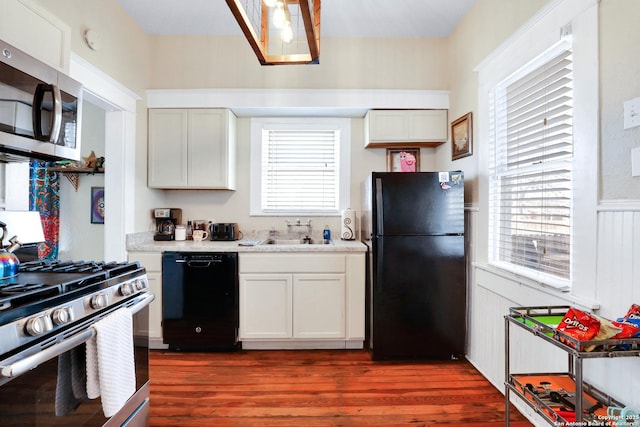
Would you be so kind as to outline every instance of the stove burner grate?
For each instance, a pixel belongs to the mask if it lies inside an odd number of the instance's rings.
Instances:
[[[99,288],[104,282],[107,287],[111,283],[116,283],[121,279],[144,269],[136,262],[72,261],[48,260],[37,260],[20,264],[19,274],[10,278],[0,280],[0,326],[12,319],[46,309],[53,305],[79,298]]]
[[[36,302],[48,297],[55,296],[61,294],[62,290],[60,285],[51,285],[40,283],[28,284],[30,283],[14,283],[4,286],[0,286],[0,311],[6,310],[11,308],[14,306],[23,305],[32,302]]]
[[[114,262],[78,261],[42,260],[44,261],[31,261],[20,265],[20,272],[35,272],[74,273],[87,273],[104,272],[108,273],[106,277],[111,277],[140,267],[138,263],[129,263],[125,262],[119,263]]]

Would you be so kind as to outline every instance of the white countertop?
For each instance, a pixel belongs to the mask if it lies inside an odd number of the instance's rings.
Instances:
[[[131,233],[126,236],[126,248],[128,252],[163,252],[167,251],[204,252],[237,252],[241,253],[284,252],[367,252],[367,247],[362,242],[355,240],[350,241],[340,240],[332,240],[330,244],[298,244],[294,245],[286,244],[282,245],[276,244],[259,244],[252,246],[246,246],[258,240],[246,239],[235,241],[204,241],[200,242],[188,241],[153,241],[153,232]]]

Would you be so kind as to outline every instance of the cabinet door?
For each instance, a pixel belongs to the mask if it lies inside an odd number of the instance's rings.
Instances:
[[[292,276],[288,274],[241,274],[239,294],[240,300],[240,339],[287,338],[291,338],[292,334]]]
[[[448,136],[447,117],[447,110],[410,110],[408,113],[408,141],[440,141],[445,142]]]
[[[372,141],[406,141],[409,135],[408,124],[405,110],[374,110],[369,113],[369,139]]]
[[[148,186],[152,188],[186,188],[188,183],[187,178],[187,169],[188,117],[188,111],[183,109],[149,109],[148,142]]]
[[[332,338],[345,338],[345,274],[295,274],[293,288],[293,338],[321,339]]]
[[[430,147],[437,146],[447,141],[448,134],[447,115],[447,110],[373,110],[368,113],[365,119],[366,132],[365,147],[386,147],[390,148],[406,146],[423,147]]]
[[[228,111],[223,109],[194,109],[189,111],[189,119],[188,132],[189,138],[188,161],[188,184],[190,188],[227,188],[229,172],[227,161],[229,154],[229,141],[227,133]]]
[[[161,276],[162,256],[158,253],[144,253],[132,252],[128,254],[128,261],[133,262],[138,261],[141,266],[145,267],[149,284],[149,291],[156,297],[149,306],[149,318],[148,331],[151,345],[155,342],[162,343],[162,274]]]
[[[0,0],[0,39],[8,43],[43,62],[67,74],[69,73],[69,61],[71,49],[71,28],[65,23],[33,0]]]
[[[155,295],[155,298],[149,306],[149,326],[148,331],[150,340],[157,339],[161,341],[162,337],[162,282],[161,273],[154,272],[152,273],[147,273],[150,292]]]

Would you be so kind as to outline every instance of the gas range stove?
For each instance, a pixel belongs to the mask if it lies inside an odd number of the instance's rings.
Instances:
[[[147,292],[149,287],[145,269],[137,263],[112,263],[89,261],[34,261],[21,264],[18,276],[0,280],[0,356],[19,351],[26,345],[43,340],[59,331],[92,318],[102,311],[120,304],[141,293]]]

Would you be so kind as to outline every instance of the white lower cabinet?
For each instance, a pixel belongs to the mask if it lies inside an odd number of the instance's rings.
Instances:
[[[240,315],[239,335],[244,349],[329,348],[363,348],[365,323],[365,253],[241,253],[239,257]],[[148,331],[150,348],[159,349],[167,348],[162,339],[162,253],[130,252],[127,257],[130,262],[137,261],[146,269],[151,293],[155,294],[155,300],[149,305],[149,320]]]
[[[260,348],[362,348],[364,337],[364,255],[336,254],[240,254],[239,264],[240,274],[240,338],[245,349]]]
[[[255,338],[259,339],[292,338],[292,274],[240,274],[240,338]]]
[[[128,254],[128,261],[132,262],[137,261],[146,269],[150,292],[156,297],[149,306],[149,322],[148,326],[149,342],[150,348],[154,348],[159,349],[168,347],[163,343],[162,334],[162,257],[161,253],[148,253],[132,252]]]
[[[344,274],[299,274],[293,276],[293,337],[312,339],[345,338],[345,296],[346,290]]]

